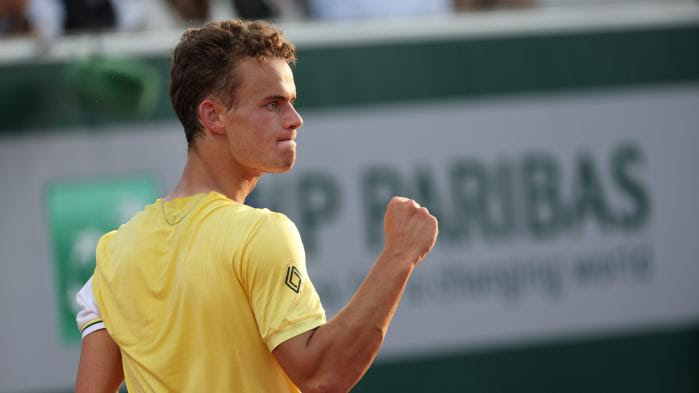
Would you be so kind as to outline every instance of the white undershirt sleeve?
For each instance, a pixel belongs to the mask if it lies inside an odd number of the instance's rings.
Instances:
[[[105,325],[100,316],[99,309],[93,295],[92,286],[92,278],[90,278],[78,293],[76,296],[76,301],[79,307],[79,311],[76,318],[77,324],[83,338],[96,330],[105,329]]]

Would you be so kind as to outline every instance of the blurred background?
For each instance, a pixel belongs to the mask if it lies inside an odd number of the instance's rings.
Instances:
[[[298,47],[299,59],[295,69],[299,109],[306,122],[299,134],[299,162],[291,173],[264,177],[248,203],[287,213],[299,226],[307,249],[309,271],[330,317],[348,300],[381,248],[383,208],[392,194],[411,195],[440,217],[440,242],[412,278],[377,362],[355,388],[355,392],[699,392],[699,2],[683,0],[37,0],[0,0],[0,393],[71,392],[79,355],[74,296],[94,268],[94,245],[101,234],[114,228],[173,187],[186,160],[186,143],[168,98],[169,56],[184,28],[209,20],[236,17],[267,19],[279,24]]]

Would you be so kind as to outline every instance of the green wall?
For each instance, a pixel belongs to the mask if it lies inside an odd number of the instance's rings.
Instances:
[[[699,393],[699,325],[668,330],[620,335],[574,341],[565,341],[543,345],[529,345],[505,349],[381,363],[372,367],[353,392],[481,392],[485,393],[546,392],[585,393],[595,392],[664,393]]]
[[[300,49],[295,73],[299,95],[299,110],[332,108],[452,98],[475,98],[490,96],[689,82],[699,80],[699,25],[607,32],[583,32],[476,39],[457,39],[383,44],[377,43],[335,48]],[[168,94],[169,60],[166,53],[161,56],[135,59],[113,58],[93,58],[55,64],[15,64],[0,67],[0,107],[2,111],[1,133],[29,132],[37,130],[55,132],[64,127],[93,127],[112,123],[175,120]]]

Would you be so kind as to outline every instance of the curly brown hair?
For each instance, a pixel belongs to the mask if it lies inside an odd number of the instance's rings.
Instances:
[[[262,61],[271,58],[280,58],[292,66],[296,59],[295,47],[286,38],[281,31],[269,23],[262,21],[229,20],[218,22],[210,22],[199,28],[191,28],[185,31],[174,51],[172,61],[170,95],[173,107],[184,128],[188,146],[193,146],[195,137],[201,134],[203,129],[197,115],[197,106],[208,95],[215,95],[230,108],[234,103],[235,90],[241,82],[236,74],[236,65],[246,57],[254,57]]]

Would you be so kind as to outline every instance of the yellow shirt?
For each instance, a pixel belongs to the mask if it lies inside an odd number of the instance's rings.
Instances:
[[[325,323],[325,313],[305,268],[305,256],[298,230],[285,215],[239,204],[214,191],[168,201],[158,200],[118,229],[104,235],[97,245],[97,264],[93,278],[93,293],[108,332],[121,349],[125,379],[129,392],[298,392],[271,353],[276,346],[288,339]]]

